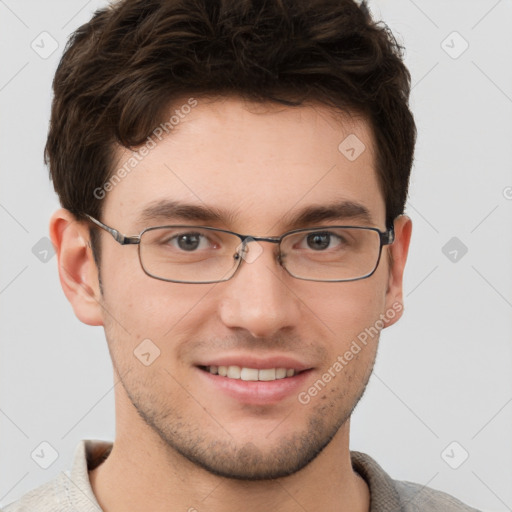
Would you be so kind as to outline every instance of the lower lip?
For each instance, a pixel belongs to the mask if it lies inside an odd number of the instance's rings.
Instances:
[[[272,381],[244,381],[240,379],[233,379],[210,373],[199,368],[196,368],[200,375],[208,384],[213,386],[229,396],[243,403],[255,405],[264,405],[277,403],[286,398],[293,395],[297,396],[304,387],[307,378],[312,370],[305,370],[294,376]]]

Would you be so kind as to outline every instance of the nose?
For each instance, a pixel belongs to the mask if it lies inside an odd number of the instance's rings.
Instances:
[[[249,332],[255,339],[274,335],[280,331],[297,326],[300,318],[300,300],[293,291],[292,279],[280,265],[277,259],[274,245],[264,242],[252,242],[247,244],[246,250],[243,254],[243,260],[235,275],[229,280],[223,283],[223,294],[220,303],[220,318],[227,327],[234,329],[243,329]]]

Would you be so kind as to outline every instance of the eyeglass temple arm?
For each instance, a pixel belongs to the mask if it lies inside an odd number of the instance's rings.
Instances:
[[[84,215],[97,226],[111,234],[111,235],[116,241],[122,245],[136,244],[140,244],[140,236],[127,236],[119,232],[119,231],[104,224],[88,214]],[[393,244],[395,237],[394,226],[390,226],[386,232],[379,232],[382,245]],[[279,237],[252,237],[248,235],[241,237],[242,242],[246,242],[246,239],[250,239],[258,241],[279,242]]]
[[[136,244],[140,244],[140,236],[128,236],[124,235],[118,231],[104,224],[93,217],[87,214],[85,214],[88,219],[96,225],[102,229],[110,233],[115,240],[122,245]]]
[[[393,243],[395,239],[394,225],[393,227],[393,225],[388,228],[388,230],[384,232],[380,232],[381,242],[382,245],[388,245]]]

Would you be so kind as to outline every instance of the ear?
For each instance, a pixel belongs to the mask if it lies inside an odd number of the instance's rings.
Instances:
[[[391,260],[388,281],[388,288],[386,294],[386,311],[394,311],[395,314],[390,319],[390,315],[386,315],[387,319],[385,325],[387,327],[394,324],[402,316],[403,310],[403,275],[408,253],[412,229],[412,222],[410,218],[405,215],[401,215],[396,219],[394,224],[395,234],[395,240],[392,245],[387,246]]]
[[[95,326],[103,325],[101,302],[101,295],[98,272],[90,244],[89,227],[87,223],[78,221],[71,212],[65,209],[59,209],[52,215],[49,228],[51,239],[56,251],[60,281],[64,292],[79,320],[86,324]]]

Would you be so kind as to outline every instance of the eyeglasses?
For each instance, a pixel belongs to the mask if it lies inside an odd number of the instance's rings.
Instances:
[[[378,266],[383,246],[394,242],[394,230],[391,226],[384,232],[372,227],[348,226],[329,226],[292,230],[278,237],[254,237],[211,227],[188,225],[172,225],[145,228],[138,236],[127,236],[86,214],[94,224],[111,234],[116,241],[122,245],[137,244],[141,267],[148,276],[165,281],[180,283],[213,283],[227,281],[235,275],[243,260],[251,264],[262,252],[261,246],[250,242],[270,242],[278,245],[277,261],[292,277],[303,280],[327,282],[339,282],[360,280],[371,276]]]

